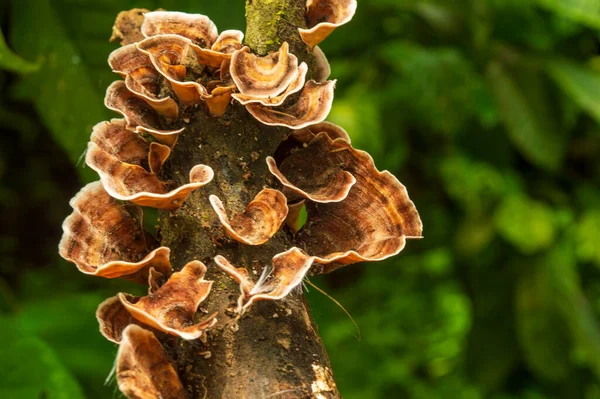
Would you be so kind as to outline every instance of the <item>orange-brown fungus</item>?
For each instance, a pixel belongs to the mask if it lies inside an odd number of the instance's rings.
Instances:
[[[350,137],[346,131],[341,127],[330,122],[321,122],[306,127],[302,129],[292,131],[290,134],[294,139],[302,143],[307,143],[311,141],[317,133],[326,132],[329,137],[333,140],[337,138],[340,138],[350,143],[351,141]]]
[[[195,44],[204,48],[210,48],[217,39],[218,35],[217,27],[207,16],[199,14],[190,14],[179,12],[156,11],[145,14],[145,19],[141,27],[142,33],[147,37],[158,35],[172,34],[182,36],[190,40]]]
[[[159,141],[167,145],[172,146],[175,144],[178,134],[182,132],[184,128],[169,130],[162,129],[159,114],[142,99],[129,90],[124,81],[116,81],[111,84],[107,90],[105,98],[105,106],[110,109],[121,114],[125,119],[127,123],[127,128],[132,129],[140,133],[145,132],[150,134]]]
[[[256,98],[268,98],[276,96],[283,92],[298,75],[298,62],[297,57],[290,53],[288,43],[284,42],[281,46],[278,52],[274,52],[262,57],[256,55],[251,53],[249,48],[245,47],[240,50],[235,52],[231,60],[230,73],[237,87],[241,94],[255,97]]]
[[[148,269],[153,267],[165,274],[169,274],[171,270],[169,259],[169,248],[162,247],[151,250],[156,247],[154,239],[143,231],[141,224],[142,214],[141,208],[134,205],[123,205],[113,198],[105,191],[100,182],[87,184],[69,203],[75,211],[63,222],[63,234],[59,247],[59,254],[68,261],[74,263],[80,271],[86,274],[109,278],[124,277],[144,284],[148,279]]]
[[[216,196],[212,194],[209,198],[210,202],[224,228],[229,236],[234,239],[245,244],[252,245],[259,245],[265,243],[277,232],[284,221],[288,213],[287,201],[285,195],[277,190],[267,188],[259,192],[249,204],[244,212],[237,215],[230,221],[222,201]]]
[[[337,159],[330,157],[325,158],[325,162],[307,162],[302,159],[302,173],[287,173],[293,181],[291,181],[286,177],[286,173],[282,173],[276,164],[275,158],[267,157],[267,163],[270,171],[281,183],[286,188],[288,193],[288,197],[300,196],[315,202],[325,203],[341,201],[345,199],[356,180],[352,174],[342,168],[344,166],[337,164]],[[286,165],[291,165],[297,159],[288,157]],[[316,157],[325,156],[322,153],[315,153],[312,155]]]
[[[121,342],[124,329],[129,325],[132,324],[132,317],[120,301],[117,296],[113,296],[102,302],[97,308],[96,315],[100,328],[101,334],[108,340],[117,344]]]
[[[311,49],[320,43],[338,27],[350,21],[355,13],[357,5],[356,0],[307,0],[307,5],[306,20],[308,29],[298,29],[302,39]]]
[[[316,64],[316,71],[315,75],[314,80],[319,83],[325,82],[331,74],[331,68],[329,63],[324,52],[317,45],[313,50],[313,54],[315,58]]]
[[[199,338],[205,330],[216,323],[216,313],[201,322],[196,322],[194,316],[200,304],[210,293],[212,282],[203,279],[206,272],[206,266],[198,261],[191,261],[179,272],[173,273],[165,284],[153,293],[139,299],[121,293],[118,296],[121,302],[133,317],[142,323],[169,334],[179,336],[187,340],[193,340]]]
[[[175,35],[163,35],[148,38],[140,42],[136,43],[137,48],[141,51],[149,55],[151,61],[156,70],[167,79],[173,91],[177,96],[181,103],[188,105],[199,104],[201,96],[206,94],[206,89],[200,84],[192,80],[188,80],[188,69],[200,68],[195,59],[194,53],[191,49],[192,44],[189,40],[183,37]]]
[[[145,101],[160,114],[170,119],[176,119],[178,116],[178,107],[176,102],[170,97],[159,98],[163,77],[154,67],[148,55],[138,50],[134,43],[113,51],[109,56],[108,62],[114,72],[118,73],[125,78],[125,86],[132,92],[137,95]]]
[[[275,300],[282,299],[300,284],[313,263],[314,257],[309,256],[303,251],[295,247],[273,257],[271,268],[267,267],[263,267],[263,273],[258,282],[254,283],[250,278],[248,272],[245,268],[237,268],[230,263],[227,259],[219,255],[215,257],[215,263],[225,272],[240,284],[241,295],[238,300],[238,312],[242,313],[250,307],[253,302],[261,300]]]
[[[131,399],[180,399],[188,397],[175,369],[171,363],[165,350],[153,333],[136,325],[129,325],[123,332],[123,338],[119,347],[116,363],[116,377],[119,388],[124,395]]]
[[[244,36],[243,32],[236,30],[224,30],[218,37],[216,41],[212,46],[211,50],[223,53],[230,54],[242,48],[242,45]]]
[[[337,184],[337,180],[329,177],[336,176],[341,169],[352,175],[356,180],[343,201],[331,203],[318,203],[307,201],[308,220],[298,233],[296,243],[310,254],[316,256],[315,262],[324,264],[322,272],[330,272],[341,265],[364,261],[381,260],[396,254],[404,248],[405,238],[420,238],[422,234],[422,223],[413,203],[409,198],[405,188],[394,176],[387,171],[379,172],[376,168],[371,157],[365,152],[354,149],[349,142],[340,138],[332,140],[325,131],[316,135],[308,144],[298,143],[297,149],[284,154],[278,168],[281,174],[289,179],[311,186],[325,187],[329,184]]]
[[[211,168],[205,165],[196,165],[190,173],[190,182],[171,191],[170,185],[159,180],[156,174],[170,153],[169,147],[153,142],[149,146],[144,142],[136,138],[137,134],[124,128],[122,123],[107,123],[96,125],[86,156],[86,163],[99,174],[105,189],[112,197],[122,200],[131,201],[135,204],[173,211],[179,208],[191,192],[203,186],[211,181],[214,174]],[[115,146],[109,144],[100,138],[110,131],[114,142],[130,143],[129,146],[139,158],[126,153],[122,149],[114,152]],[[142,166],[146,162],[150,171]],[[145,155],[141,149],[145,149]]]
[[[268,106],[279,106],[283,104],[287,97],[301,90],[304,86],[308,69],[307,64],[303,62],[298,68],[296,77],[282,93],[276,96],[265,98],[256,97],[252,95],[237,94],[233,94],[233,97],[242,104],[244,105],[252,103],[259,103]]]
[[[312,80],[306,83],[296,103],[288,106],[272,107],[253,103],[246,105],[247,110],[258,120],[264,124],[275,126],[282,126],[294,129],[300,129],[313,124],[321,122],[327,117],[331,108],[334,95],[335,81],[327,81],[323,83],[318,83]]]

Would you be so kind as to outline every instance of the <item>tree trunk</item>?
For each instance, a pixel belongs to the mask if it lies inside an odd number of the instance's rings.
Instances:
[[[173,266],[178,270],[189,261],[196,259],[203,261],[208,267],[207,279],[214,281],[212,292],[199,310],[199,318],[206,311],[219,311],[218,323],[202,340],[194,341],[179,340],[175,346],[168,349],[176,360],[182,382],[195,398],[340,398],[332,376],[329,360],[308,309],[307,301],[301,292],[296,292],[279,301],[259,301],[242,318],[233,312],[240,292],[238,284],[218,269],[212,259],[217,255],[224,255],[234,266],[247,268],[251,276],[258,277],[264,265],[269,265],[273,256],[293,246],[292,237],[283,229],[262,246],[250,246],[238,243],[227,237],[208,201],[210,193],[219,196],[230,214],[240,213],[264,186],[277,187],[266,166],[265,157],[273,154],[288,129],[265,126],[250,116],[243,106],[233,103],[222,118],[213,118],[203,111],[196,112],[181,137],[164,169],[165,178],[182,182],[192,166],[202,163],[211,166],[215,172],[214,181],[192,194],[181,208],[173,213],[161,212],[159,222],[163,245],[170,247]],[[286,40],[300,60],[314,66],[314,61],[299,37],[296,27],[303,27],[306,0],[248,0],[246,7],[247,23],[246,44],[261,55],[278,48]]]

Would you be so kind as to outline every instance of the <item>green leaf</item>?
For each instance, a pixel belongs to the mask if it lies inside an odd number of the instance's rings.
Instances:
[[[558,381],[563,380],[567,377],[570,367],[569,351],[572,345],[570,332],[565,322],[564,317],[555,300],[556,291],[554,285],[553,277],[543,257],[533,264],[522,265],[516,288],[516,310],[517,334],[528,365],[533,372],[540,377],[552,381]]]
[[[533,200],[521,195],[514,195],[505,199],[496,211],[494,216],[496,228],[499,234],[525,254],[532,254],[551,246],[554,241],[557,232],[555,220],[553,212],[551,208],[543,203]]]
[[[522,155],[534,164],[545,169],[554,170],[558,169],[563,159],[566,148],[564,144],[565,138],[555,124],[549,121],[553,112],[543,104],[534,104],[534,100],[523,90],[501,64],[494,62],[488,66],[486,74],[499,107],[501,116],[506,127],[508,135],[513,144]]]
[[[35,336],[15,327],[13,321],[7,318],[0,318],[0,322],[7,328],[0,329],[0,341],[2,345],[0,349],[0,370],[2,370],[2,378],[0,382],[0,397],[4,398],[19,399],[42,398],[53,399],[84,399],[83,394],[77,382],[64,366],[51,348],[43,341]]]
[[[98,330],[98,323],[95,317],[95,312],[98,306],[107,297],[100,293],[77,293],[55,297],[25,303],[14,317],[14,324],[26,332],[40,337],[57,351],[63,363],[70,371],[86,387],[86,394],[90,394],[94,397],[110,397],[114,387],[106,386],[102,383],[110,371],[113,364],[116,352],[116,346],[105,339]]]
[[[8,71],[25,74],[37,71],[41,65],[34,63],[30,62],[23,59],[18,56],[11,51],[8,46],[1,31],[0,32],[0,69],[8,70]]]
[[[32,100],[45,125],[49,128],[57,142],[65,149],[74,164],[78,162],[84,151],[93,125],[116,115],[109,112],[103,105],[103,89],[96,87],[90,70],[82,61],[82,56],[74,40],[81,40],[80,44],[85,44],[82,37],[69,34],[54,5],[47,0],[21,0],[13,8],[13,19],[11,36],[16,50],[29,58],[36,59],[41,58],[43,62],[39,72],[23,78],[21,88],[28,98]],[[96,175],[85,169],[91,177]]]
[[[596,0],[536,0],[539,5],[560,15],[593,28],[600,28],[600,3]]]
[[[550,76],[567,95],[599,123],[600,123],[600,73],[570,61],[564,60],[555,60],[547,64],[546,69]]]

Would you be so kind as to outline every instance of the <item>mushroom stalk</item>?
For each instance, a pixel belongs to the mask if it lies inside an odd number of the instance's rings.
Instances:
[[[198,341],[179,340],[167,350],[175,361],[182,385],[197,398],[340,398],[333,379],[329,360],[309,311],[305,297],[300,293],[288,296],[285,301],[263,301],[241,317],[235,311],[240,293],[238,284],[215,265],[213,258],[219,254],[238,267],[244,267],[255,280],[259,280],[262,265],[272,265],[272,256],[291,247],[289,233],[280,231],[264,244],[256,246],[239,244],[228,237],[206,197],[215,194],[231,214],[241,213],[260,191],[275,181],[267,166],[266,158],[274,153],[283,138],[289,133],[289,129],[262,124],[250,115],[243,105],[233,101],[223,118],[215,118],[202,111],[195,112],[163,168],[162,179],[185,183],[190,169],[203,162],[214,169],[213,181],[202,194],[192,193],[181,208],[174,211],[161,210],[159,222],[162,244],[171,249],[171,260],[174,270],[181,270],[189,261],[200,260],[209,267],[205,279],[214,281],[211,293],[202,304],[197,315],[198,320],[205,319],[204,310],[219,311],[218,323]],[[284,41],[289,43],[291,52],[310,65],[316,64],[301,39],[297,28],[305,27],[306,0],[248,0],[246,7],[247,21],[246,44],[259,55],[278,49]]]

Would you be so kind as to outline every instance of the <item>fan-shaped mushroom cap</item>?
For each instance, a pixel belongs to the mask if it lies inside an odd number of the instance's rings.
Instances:
[[[276,96],[265,98],[256,97],[251,95],[237,94],[233,94],[233,97],[242,104],[244,105],[252,103],[259,103],[268,106],[278,106],[282,105],[289,95],[293,94],[301,90],[304,86],[308,67],[306,63],[302,62],[298,68],[296,77],[282,93]]]
[[[155,143],[150,144],[149,158],[150,172],[138,165],[124,162],[114,155],[99,146],[94,142],[89,142],[86,157],[86,163],[99,174],[106,191],[114,198],[135,203],[135,204],[173,211],[177,210],[187,198],[191,192],[209,183],[215,175],[211,167],[204,165],[195,165],[190,172],[190,183],[181,186],[173,190],[169,190],[169,185],[159,180],[155,173],[165,160],[165,146]]]
[[[289,45],[285,41],[281,46],[278,52],[274,52],[262,57],[251,53],[249,48],[245,47],[233,53],[231,61],[230,70],[231,75],[237,87],[241,94],[265,99],[276,96],[283,92],[298,75],[298,62],[297,57],[289,52]]]
[[[199,305],[210,293],[212,282],[203,279],[206,272],[206,267],[202,262],[192,261],[185,265],[181,271],[173,273],[167,282],[155,292],[139,299],[126,295],[122,293],[118,294],[119,299],[134,318],[143,323],[158,330],[189,340],[199,339],[205,329],[209,328],[216,323],[216,313],[199,323],[195,323],[194,316]]]
[[[160,118],[153,108],[148,105],[145,101],[137,96],[128,89],[123,81],[115,81],[108,87],[105,98],[105,106],[110,109],[122,115],[127,122],[127,127],[139,132],[145,132],[150,134],[162,143],[171,146],[175,144],[177,137],[185,128],[174,130],[162,130],[160,127]]]
[[[422,223],[413,203],[409,198],[405,188],[393,175],[386,171],[379,172],[369,154],[355,149],[346,141],[340,138],[332,140],[326,132],[321,132],[307,145],[301,145],[279,164],[280,173],[289,179],[300,179],[300,175],[304,175],[302,182],[307,185],[326,186],[329,180],[319,183],[323,176],[336,175],[338,170],[344,170],[356,178],[356,184],[351,188],[343,201],[332,203],[307,203],[308,220],[297,236],[297,243],[309,253],[316,256],[315,262],[325,264],[323,271],[328,273],[341,265],[364,261],[381,260],[396,254],[404,248],[405,238],[420,238],[422,234]],[[320,173],[306,173],[313,170]],[[334,180],[330,185],[338,182]]]
[[[340,138],[350,143],[351,141],[350,137],[346,131],[341,127],[337,125],[330,122],[323,122],[310,125],[302,129],[292,131],[289,136],[303,144],[308,143],[319,133],[324,132],[333,140]]]
[[[131,399],[182,399],[188,396],[165,350],[153,333],[141,327],[131,324],[123,332],[123,338],[119,347],[116,360],[116,377],[119,388],[124,395]]]
[[[238,300],[238,312],[242,313],[248,309],[254,301],[263,300],[276,300],[281,299],[287,295],[296,287],[300,284],[313,263],[314,258],[308,255],[298,248],[294,247],[273,257],[272,264],[272,269],[265,267],[263,270],[263,274],[257,283],[252,282],[249,276],[248,271],[244,268],[236,268],[225,258],[219,255],[215,257],[215,263],[224,271],[240,284],[241,297]]]
[[[219,198],[215,195],[210,195],[209,200],[221,223],[230,237],[242,243],[250,245],[259,245],[265,243],[277,232],[284,221],[288,213],[287,200],[284,194],[277,190],[267,188],[259,192],[249,204],[244,212],[237,215],[230,221],[223,204]]]
[[[132,324],[132,317],[131,315],[120,301],[117,296],[113,296],[102,302],[97,308],[96,315],[99,325],[101,334],[107,339],[112,342],[119,344],[122,339],[123,332],[128,325]]]
[[[172,34],[182,36],[189,39],[195,44],[201,47],[210,48],[217,39],[218,35],[218,31],[216,26],[207,16],[199,14],[191,14],[180,12],[157,11],[145,13],[145,19],[141,27],[141,32],[147,37],[159,35]]]
[[[242,48],[244,33],[238,30],[224,30],[218,37],[216,41],[211,48],[214,52],[215,51],[223,53],[230,54]]]
[[[108,61],[113,71],[122,75],[125,79],[125,84],[128,89],[145,101],[160,114],[170,119],[176,119],[178,116],[178,107],[176,102],[170,97],[158,98],[161,87],[162,75],[156,71],[148,55],[138,50],[134,43],[115,50],[109,55]]]
[[[302,39],[311,49],[320,43],[338,27],[350,21],[354,15],[356,10],[357,4],[356,0],[307,0],[307,6],[306,19],[308,29],[298,29]]]
[[[216,87],[212,90],[210,95],[203,96],[203,99],[206,103],[208,107],[211,114],[216,117],[220,117],[226,112],[227,108],[231,101],[232,94],[236,87],[232,85],[230,86],[220,86]]]
[[[315,58],[316,64],[316,68],[315,81],[319,83],[325,82],[331,74],[331,68],[329,63],[324,52],[317,45],[313,50],[313,54]]]
[[[104,121],[97,124],[93,127],[90,141],[94,142],[124,162],[136,164],[141,160],[146,158],[148,153],[148,145],[145,139],[141,136],[126,129],[127,124],[124,119],[112,119],[110,122]]]
[[[247,110],[258,120],[264,124],[274,126],[282,126],[294,129],[300,129],[313,124],[321,122],[325,119],[330,112],[334,96],[335,80],[322,83],[317,83],[311,80],[306,83],[296,103],[289,106],[277,107],[271,107],[253,103],[246,105]]]
[[[156,70],[168,80],[174,92],[182,103],[188,105],[198,103],[201,96],[207,94],[205,88],[200,84],[192,80],[187,80],[188,65],[193,65],[190,59],[190,54],[196,54],[192,49],[202,51],[200,47],[193,45],[189,39],[176,35],[161,35],[148,38],[140,42],[136,43],[138,49],[149,56],[152,63]]]
[[[356,180],[353,175],[336,164],[334,159],[327,158],[328,163],[318,162],[311,163],[302,158],[298,160],[293,155],[286,159],[286,172],[297,163],[302,163],[302,173],[293,174],[288,173],[295,178],[295,182],[291,182],[279,169],[274,158],[270,157],[266,159],[269,170],[281,183],[288,190],[300,196],[315,202],[324,203],[339,202],[345,199]],[[321,153],[316,153],[312,155],[318,157],[324,155]]]
[[[151,251],[154,239],[144,232],[141,225],[142,211],[139,207],[120,204],[105,191],[100,182],[94,182],[85,186],[69,203],[75,211],[63,221],[63,235],[59,245],[59,254],[66,260],[75,264],[82,273],[108,278],[122,277],[144,283],[148,278],[148,270],[152,267],[166,274],[170,273],[169,248],[161,247]]]

